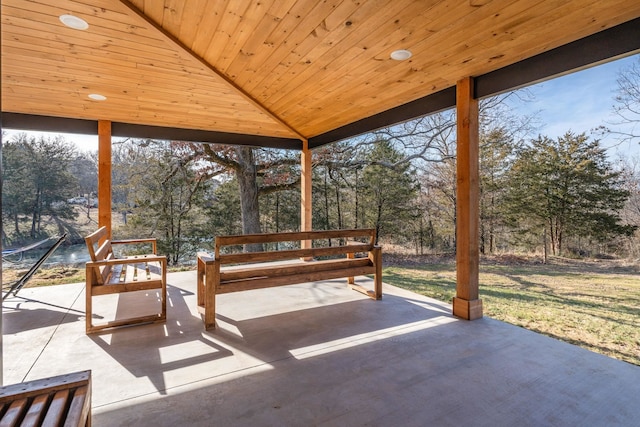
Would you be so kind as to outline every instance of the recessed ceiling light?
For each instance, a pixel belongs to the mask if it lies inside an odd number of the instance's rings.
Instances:
[[[401,50],[396,50],[392,52],[391,51],[390,57],[395,60],[399,61],[406,60],[410,58],[411,58],[412,54],[409,50],[405,50],[403,49]]]
[[[88,23],[84,20],[76,16],[68,14],[64,14],[59,17],[60,21],[66,26],[73,29],[81,30],[85,30],[89,27]]]
[[[89,94],[88,97],[89,98],[96,101],[104,101],[108,98],[106,96],[99,94]]]

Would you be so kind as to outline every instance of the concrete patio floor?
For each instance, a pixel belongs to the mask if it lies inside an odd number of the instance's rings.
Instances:
[[[343,279],[218,296],[218,329],[206,332],[196,310],[196,272],[169,273],[167,324],[142,325],[89,336],[84,333],[84,284],[25,289],[4,302],[4,384],[8,384],[91,368],[93,374],[93,426],[425,426],[640,426],[640,368],[489,318],[468,322],[451,317],[450,306],[385,284],[383,301],[374,301],[345,287]],[[148,309],[145,304],[157,304],[157,295],[142,293],[95,298],[96,320]]]

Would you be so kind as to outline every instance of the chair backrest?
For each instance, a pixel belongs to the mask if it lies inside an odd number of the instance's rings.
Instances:
[[[96,231],[85,238],[89,254],[93,262],[108,260],[115,258],[112,249],[111,240],[107,238],[107,227],[103,226]],[[111,270],[111,266],[102,266],[94,268],[94,278],[97,284],[104,284]]]

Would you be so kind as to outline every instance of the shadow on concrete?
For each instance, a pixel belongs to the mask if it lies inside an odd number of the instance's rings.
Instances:
[[[218,329],[205,333],[235,353],[249,354],[265,362],[222,375],[211,375],[198,381],[166,390],[162,397],[133,399],[106,405],[94,412],[94,426],[111,425],[199,426],[296,425],[391,425],[414,426],[437,425],[627,425],[640,417],[640,408],[633,404],[633,394],[640,392],[640,371],[631,366],[531,332],[489,319],[467,322],[454,319],[437,305],[433,306],[423,300],[386,295],[381,301],[358,300],[238,321],[229,316],[218,316]]]
[[[200,326],[200,322],[192,316],[185,316],[189,311],[184,299],[185,295],[192,295],[192,293],[168,284],[167,291],[168,311],[172,313],[164,324],[136,325],[97,333],[89,336],[101,349],[136,377],[146,377],[153,383],[154,387],[159,393],[164,394],[166,389],[165,378],[165,372],[171,371],[227,357],[233,355],[229,350],[202,336],[196,336],[191,332]],[[194,355],[189,355],[187,348],[193,347],[194,340],[200,344],[200,354]],[[174,348],[173,354],[163,357],[162,353],[165,348]],[[203,344],[209,350],[203,353],[201,349]],[[180,346],[185,351],[177,351]]]
[[[76,322],[85,317],[85,312],[71,308],[72,302],[67,307],[37,300],[15,296],[7,299],[3,304],[3,334],[16,334],[24,331],[56,326],[66,323]],[[28,303],[29,307],[23,308],[24,303]],[[30,308],[33,305],[38,308]]]

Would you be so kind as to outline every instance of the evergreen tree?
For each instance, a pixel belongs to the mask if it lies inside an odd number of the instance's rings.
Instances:
[[[378,238],[384,235],[400,240],[401,238],[410,239],[412,236],[407,236],[406,223],[412,220],[415,209],[413,204],[418,188],[410,163],[397,163],[405,157],[388,141],[384,140],[374,145],[369,155],[370,164],[363,169],[363,194],[367,208],[365,212],[368,227],[375,227]]]
[[[240,210],[240,194],[237,181],[235,177],[219,184],[207,198],[205,212],[207,219],[205,226],[206,234],[210,237],[218,235],[231,235],[242,234],[242,222]]]
[[[532,141],[530,145],[521,149],[510,171],[510,184],[508,196],[510,219],[513,225],[522,231],[536,234],[542,229],[549,238],[553,254],[563,255],[563,243],[567,237],[586,237],[602,241],[614,235],[633,233],[634,227],[620,224],[620,213],[630,193],[622,187],[621,173],[613,171],[598,140],[590,141],[585,134],[575,135],[569,132],[555,140],[542,136]]]
[[[97,169],[97,153],[92,154],[84,153],[78,153],[70,164],[70,172],[76,178],[78,186],[75,193],[87,198],[86,209],[87,218],[90,218],[90,212],[92,207],[91,198],[97,197],[98,170]]]
[[[22,233],[18,224],[28,216],[30,224],[29,237],[34,239],[46,234],[42,228],[42,219],[46,216],[52,219],[57,224],[60,234],[69,228],[64,220],[75,219],[76,213],[72,207],[66,204],[66,200],[72,196],[78,180],[70,173],[70,165],[76,154],[74,146],[62,137],[47,138],[43,137],[29,137],[25,134],[18,134],[4,146],[3,171],[4,188],[3,193],[3,215],[13,219],[16,234],[18,238]]]
[[[480,253],[495,253],[498,235],[503,228],[504,208],[504,195],[508,185],[507,173],[512,160],[515,148],[513,140],[505,128],[497,128],[482,133],[480,140],[480,186],[481,190],[480,205]]]

